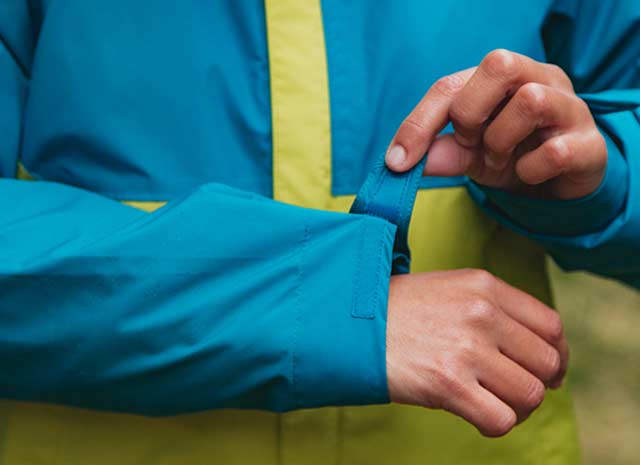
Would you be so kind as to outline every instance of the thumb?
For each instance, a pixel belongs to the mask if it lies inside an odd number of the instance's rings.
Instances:
[[[479,159],[474,151],[458,144],[455,138],[451,133],[437,137],[430,148],[424,172],[425,175],[434,176],[461,176],[466,174],[472,169],[472,165]]]

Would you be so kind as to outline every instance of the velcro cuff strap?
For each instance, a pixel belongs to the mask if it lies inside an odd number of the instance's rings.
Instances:
[[[351,213],[372,215],[387,220],[397,226],[393,252],[392,274],[403,274],[409,272],[410,264],[410,252],[408,242],[408,235],[411,216],[417,192],[426,161],[426,154],[417,165],[409,171],[401,173],[393,172],[386,167],[383,156],[377,161],[360,190],[350,210]]]

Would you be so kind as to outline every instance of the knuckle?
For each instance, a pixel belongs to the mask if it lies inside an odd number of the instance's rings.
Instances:
[[[418,118],[410,114],[403,122],[403,126],[407,129],[413,132],[423,133],[426,132],[426,128]]]
[[[429,132],[427,127],[414,115],[409,115],[402,123],[396,135],[396,141],[404,147],[410,152],[414,146],[419,144],[419,142],[429,138]]]
[[[573,97],[576,102],[576,103],[580,110],[580,113],[585,116],[588,120],[593,121],[593,117],[590,109],[586,101],[578,96]]]
[[[604,138],[597,128],[593,128],[593,140],[592,145],[595,151],[598,155],[594,161],[597,166],[600,167],[606,166],[608,154],[608,149],[607,144]]]
[[[468,271],[470,275],[471,281],[475,288],[479,290],[484,291],[492,292],[496,283],[496,279],[493,274],[485,270],[481,269],[472,269]]]
[[[449,112],[449,116],[456,130],[464,129],[473,131],[481,128],[485,121],[485,118],[480,114],[471,110],[463,100],[455,100],[451,106]]]
[[[461,76],[456,74],[452,74],[440,78],[434,83],[432,87],[433,91],[446,97],[451,97],[457,93],[464,85],[464,81]]]
[[[556,64],[552,63],[547,63],[546,66],[550,74],[556,77],[566,76],[565,72],[564,71],[561,67]]]
[[[500,155],[507,155],[510,148],[506,145],[504,137],[500,137],[490,126],[484,134],[483,139],[483,144],[485,148],[489,150],[493,153]]]
[[[495,322],[498,312],[494,305],[486,299],[482,297],[477,297],[467,306],[467,316],[470,323],[476,327],[484,327],[492,325]]]
[[[499,437],[508,433],[517,423],[517,417],[514,412],[505,408],[504,411],[495,412],[489,417],[490,421],[479,430],[484,436],[491,437]]]
[[[567,74],[564,69],[557,65],[550,62],[547,66],[549,73],[552,77],[559,87],[563,87],[568,88],[572,90],[573,89],[573,85],[571,80]]]
[[[565,170],[568,166],[572,155],[570,146],[561,138],[555,138],[546,142],[546,157],[547,161],[556,171],[561,172]]]
[[[561,340],[564,334],[563,322],[560,317],[556,312],[552,312],[548,318],[547,324],[549,337],[551,342],[555,343]]]
[[[479,350],[480,345],[478,341],[472,338],[465,338],[460,341],[458,348],[461,362],[464,366],[474,365],[474,361],[477,357]]]
[[[514,78],[519,73],[519,65],[517,55],[505,49],[496,49],[487,54],[480,65],[489,76],[500,78]]]
[[[523,85],[518,91],[516,100],[518,109],[520,113],[526,116],[539,116],[544,114],[549,108],[549,104],[547,96],[543,86],[537,83],[530,82]]]
[[[538,379],[534,378],[529,382],[525,392],[523,403],[523,407],[525,411],[529,412],[535,409],[543,402],[545,394],[545,387],[543,383]]]

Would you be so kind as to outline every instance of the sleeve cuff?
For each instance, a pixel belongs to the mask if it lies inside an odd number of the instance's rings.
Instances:
[[[307,254],[302,272],[304,277],[302,295],[304,312],[300,314],[294,352],[295,373],[294,386],[295,408],[308,408],[326,406],[378,404],[389,402],[386,374],[386,325],[388,290],[391,271],[391,259],[396,226],[384,220],[364,215],[351,215],[350,229],[327,239],[323,245],[313,241],[313,226],[310,231],[310,238],[316,251],[325,249],[324,253]],[[340,248],[335,248],[335,241],[341,242]]]
[[[620,149],[608,134],[602,131],[606,141],[608,150],[608,161],[606,174],[600,186],[592,193],[582,198],[570,200],[536,199],[513,194],[502,190],[478,185],[472,182],[471,188],[484,206],[492,211],[499,217],[504,217],[518,227],[534,234],[561,236],[572,236],[588,234],[602,230],[623,210],[628,190],[628,167]]]

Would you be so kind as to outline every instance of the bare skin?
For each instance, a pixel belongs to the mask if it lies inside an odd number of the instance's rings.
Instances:
[[[400,126],[389,147],[386,164],[394,171],[404,171],[414,166],[429,148],[429,155],[424,174],[438,176],[467,175],[480,184],[536,197],[574,199],[590,194],[600,185],[606,171],[607,159],[606,144],[585,102],[577,96],[567,75],[557,66],[535,61],[525,56],[504,50],[495,50],[487,55],[478,66],[443,77],[434,84]],[[455,134],[435,137],[450,120],[453,124]]]
[[[387,373],[390,398],[395,402],[447,410],[462,417],[474,425],[486,436],[502,436],[527,417],[543,401],[546,386],[559,386],[567,367],[568,349],[560,319],[555,311],[531,296],[507,284],[485,271],[469,269],[463,270],[413,274],[393,277],[390,288],[387,333]]]
[[[525,418],[542,402],[546,387],[558,387],[566,371],[568,349],[558,314],[534,298],[479,270],[461,270],[394,277],[390,285],[387,358],[389,391],[392,401],[448,410],[468,420],[487,436],[503,435]],[[478,66],[439,79],[402,123],[388,147],[386,162],[391,170],[408,171],[430,150],[424,174],[435,176],[467,175],[479,184],[538,198],[573,199],[593,193],[603,179],[607,164],[606,144],[585,102],[575,94],[571,81],[561,69],[506,50],[495,50],[487,55]],[[453,123],[454,134],[437,136],[449,121]]]

